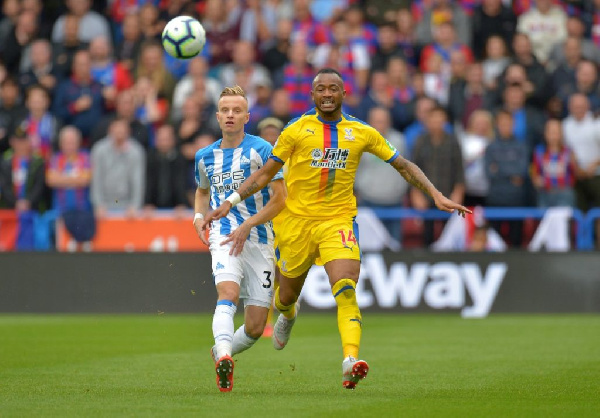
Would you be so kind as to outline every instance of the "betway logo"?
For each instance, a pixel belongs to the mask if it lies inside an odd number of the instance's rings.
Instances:
[[[491,263],[484,271],[475,263],[466,262],[462,263],[445,262],[433,263],[414,263],[409,267],[403,262],[393,263],[388,271],[382,256],[378,254],[371,254],[363,257],[360,279],[357,288],[358,306],[365,307],[376,305],[382,308],[393,308],[399,304],[404,308],[416,308],[422,301],[428,306],[435,309],[451,308],[456,309],[461,308],[462,317],[484,317],[489,313],[501,284],[507,272],[507,264],[502,262]],[[335,306],[327,276],[322,267],[313,267],[309,273],[302,294],[303,301],[316,308],[329,308]],[[465,306],[467,302],[467,293],[472,301],[472,306]],[[370,281],[372,290],[365,288],[366,279]]]

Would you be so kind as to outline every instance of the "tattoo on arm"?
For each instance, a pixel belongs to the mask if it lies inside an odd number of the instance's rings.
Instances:
[[[244,191],[240,190],[239,192],[241,199],[244,200],[248,197],[254,195],[259,189],[260,191],[260,187],[256,181],[254,181],[247,186]]]
[[[397,157],[391,164],[404,178],[408,183],[419,189],[431,197],[433,193],[436,189],[431,182],[417,165],[401,157]]]

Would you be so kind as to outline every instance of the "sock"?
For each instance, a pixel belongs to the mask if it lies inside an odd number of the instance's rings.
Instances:
[[[285,316],[288,320],[293,320],[296,314],[295,303],[295,302],[288,306],[284,305],[280,302],[279,293],[280,288],[277,288],[274,299],[275,305],[279,312]]]
[[[233,336],[232,355],[240,353],[250,348],[257,340],[247,335],[245,331],[245,325],[241,325],[235,332]]]
[[[349,356],[357,358],[360,345],[360,341],[362,328],[362,319],[357,302],[355,289],[356,285],[354,281],[350,279],[340,279],[332,288],[332,292],[338,308],[338,327],[341,337],[344,358]]]
[[[226,355],[232,355],[232,345],[234,333],[234,323],[233,319],[237,308],[233,302],[229,300],[219,300],[216,306],[212,325],[217,357],[218,359]]]

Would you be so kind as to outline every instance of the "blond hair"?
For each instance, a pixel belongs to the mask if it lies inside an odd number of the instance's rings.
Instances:
[[[468,125],[467,131],[472,133],[474,128],[474,120],[479,117],[485,119],[488,125],[488,128],[485,136],[489,139],[494,137],[493,118],[490,112],[485,110],[479,109],[473,112],[469,117],[467,127]]]
[[[242,87],[238,86],[240,85],[236,85],[232,87],[225,87],[222,91],[220,95],[220,99],[221,98],[225,96],[240,96],[244,98],[247,102],[247,99],[246,94]]]

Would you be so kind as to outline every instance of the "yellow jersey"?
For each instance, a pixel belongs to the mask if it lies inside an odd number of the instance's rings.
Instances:
[[[295,216],[313,219],[329,219],[341,216],[356,216],[356,199],[353,191],[356,172],[363,152],[369,152],[387,162],[391,162],[399,155],[398,151],[373,128],[364,122],[345,113],[336,121],[331,122],[323,120],[314,109],[293,120],[284,128],[277,141],[272,152],[271,158],[288,166],[285,178],[287,189],[286,209]],[[373,179],[373,187],[378,187],[377,179]]]

